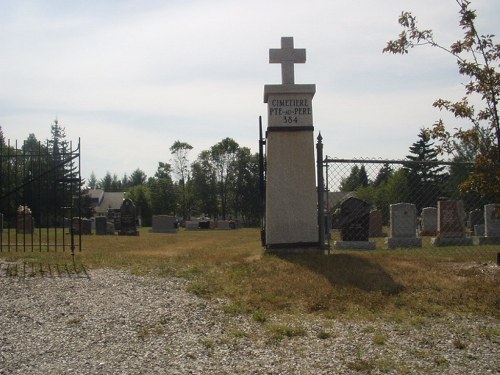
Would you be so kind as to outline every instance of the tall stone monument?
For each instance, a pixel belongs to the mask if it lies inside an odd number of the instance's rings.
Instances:
[[[264,103],[267,103],[268,121],[266,136],[266,179],[265,240],[267,249],[278,249],[319,248],[319,240],[313,132],[312,101],[316,88],[314,84],[295,84],[294,73],[294,64],[306,62],[306,49],[294,49],[293,37],[281,37],[281,49],[269,49],[269,63],[281,63],[282,84],[264,85]]]

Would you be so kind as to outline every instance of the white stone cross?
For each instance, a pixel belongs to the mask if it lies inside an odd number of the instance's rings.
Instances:
[[[293,41],[293,37],[281,37],[281,49],[269,49],[269,63],[280,63],[282,72],[282,84],[294,84],[294,63],[305,63],[306,59],[306,49],[294,49]]]

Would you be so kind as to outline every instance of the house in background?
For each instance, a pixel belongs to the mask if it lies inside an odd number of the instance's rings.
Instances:
[[[125,198],[125,192],[106,192],[102,189],[91,189],[88,193],[91,199],[91,205],[95,213],[95,216],[107,216],[110,209],[115,212],[120,210],[122,203]]]

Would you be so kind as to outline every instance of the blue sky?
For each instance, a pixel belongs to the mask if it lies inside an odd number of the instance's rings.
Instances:
[[[347,158],[364,157],[404,158],[421,128],[442,117],[453,127],[462,125],[431,106],[436,98],[459,99],[463,96],[463,78],[459,76],[453,58],[435,49],[420,48],[405,56],[382,54],[383,47],[401,31],[396,19],[403,10],[413,11],[422,28],[432,28],[437,39],[448,45],[462,36],[458,21],[458,8],[455,0],[360,0],[356,1],[312,0],[307,2],[292,0],[141,1],[137,0],[96,1],[2,0],[0,4],[0,124],[7,139],[23,141],[32,132],[42,141],[49,137],[51,123],[57,117],[70,140],[82,139],[82,177],[88,177],[93,170],[99,179],[108,171],[121,177],[139,167],[150,176],[154,174],[159,161],[170,162],[169,147],[178,139],[194,146],[190,156],[191,161],[202,151],[226,137],[232,137],[241,145],[258,151],[258,115],[266,116],[266,106],[263,102],[264,84],[281,83],[280,65],[268,63],[268,48],[279,48],[281,36],[294,36],[295,47],[307,49],[307,62],[295,67],[295,83],[316,84],[317,91],[313,101],[315,136],[321,131],[327,156]],[[500,1],[496,0],[475,0],[472,5],[478,12],[478,25],[481,33],[499,34]]]

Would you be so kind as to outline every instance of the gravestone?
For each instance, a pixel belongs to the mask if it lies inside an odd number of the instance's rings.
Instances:
[[[97,216],[99,217],[95,217],[95,231],[96,235],[104,235],[108,234],[107,231],[107,218],[103,216]]]
[[[75,217],[71,219],[71,229],[72,229],[74,234],[83,234],[82,222],[82,218],[75,216]]]
[[[115,209],[109,208],[107,212],[107,215],[108,221],[112,222],[116,231],[120,231],[121,227],[121,217],[120,219],[121,212],[121,208],[119,209]]]
[[[106,226],[106,228],[107,234],[111,235],[115,235],[116,230],[115,225],[113,222],[107,221]]]
[[[421,227],[420,236],[435,236],[437,232],[437,214],[438,210],[434,207],[427,207],[422,209],[421,216]]]
[[[216,228],[220,230],[226,230],[235,229],[235,225],[234,221],[230,220],[218,220],[216,223]]]
[[[199,223],[199,229],[212,229],[213,227],[210,220],[200,220]]]
[[[124,199],[120,208],[120,214],[119,218],[120,224],[119,231],[119,235],[139,235],[136,224],[136,209],[134,204],[132,200],[128,198]]]
[[[269,49],[269,62],[281,64],[282,84],[264,86],[264,103],[267,103],[268,124],[266,134],[266,145],[265,240],[266,249],[273,251],[302,251],[313,252],[320,251],[318,222],[314,151],[312,101],[316,88],[314,84],[296,84],[294,76],[294,64],[306,62],[306,49],[295,49],[292,37],[281,37],[281,49]]]
[[[372,210],[369,214],[369,237],[385,237],[386,235],[387,234],[383,232],[383,218],[382,211],[380,210]]]
[[[480,209],[476,209],[469,212],[468,216],[467,225],[469,229],[470,229],[474,236],[484,236],[484,210]]]
[[[152,227],[151,232],[156,233],[177,233],[178,231],[177,219],[175,216],[163,215],[152,215]]]
[[[413,247],[422,247],[422,239],[416,237],[417,225],[416,205],[408,203],[390,204],[390,237],[385,240],[385,244],[391,249],[402,247],[406,248]]]
[[[500,244],[500,204],[488,204],[484,206],[484,236],[478,238],[478,244],[482,245],[487,244]]]
[[[472,245],[472,238],[465,236],[465,213],[463,207],[463,203],[461,200],[455,201],[449,200],[451,201],[438,201],[438,214],[437,233],[436,237],[431,239],[431,244],[434,246],[453,246]]]
[[[199,221],[195,220],[196,221],[192,220],[193,221],[185,221],[185,229],[188,230],[198,230],[199,228]]]
[[[479,209],[475,209],[475,210],[470,211],[468,215],[467,225],[471,230],[474,229],[474,226],[484,224],[484,210]]]
[[[91,220],[86,218],[82,218],[81,222],[82,234],[85,235],[91,235],[92,233],[92,222]]]
[[[369,230],[370,204],[364,201],[354,197],[350,197],[341,203],[340,212],[341,241],[335,241],[334,246],[337,249],[361,249],[370,250],[375,249],[375,242],[369,242]]]

